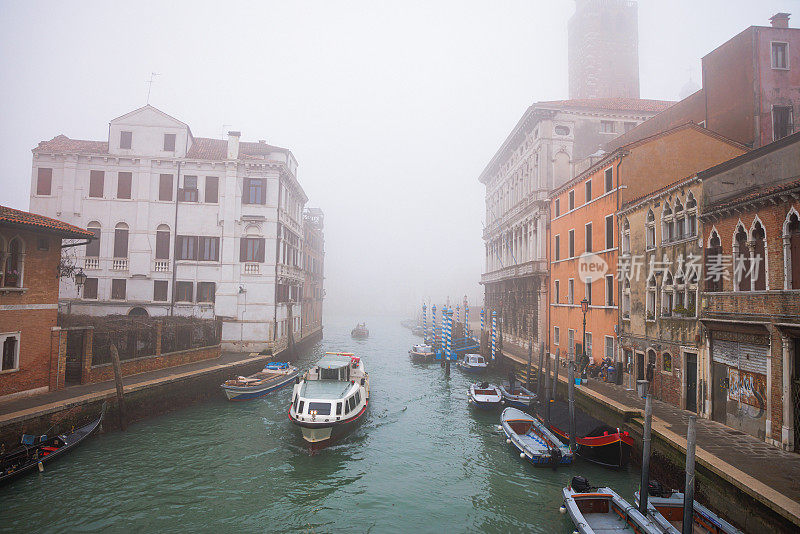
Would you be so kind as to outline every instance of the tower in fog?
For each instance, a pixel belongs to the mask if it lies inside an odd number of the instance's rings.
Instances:
[[[569,99],[593,98],[639,98],[638,25],[638,8],[636,2],[629,0],[576,0],[576,11],[569,21],[568,32]]]

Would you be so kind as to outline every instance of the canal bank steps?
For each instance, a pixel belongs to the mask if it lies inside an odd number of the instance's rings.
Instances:
[[[741,432],[708,419],[697,418],[697,483],[696,498],[739,526],[746,532],[797,532],[800,527],[800,455],[782,450]],[[682,488],[685,480],[686,431],[689,413],[657,400],[653,404],[651,477],[672,488]],[[644,401],[634,392],[618,386],[590,379],[586,385],[576,386],[576,403],[587,412],[610,425],[629,431],[635,439],[634,463],[640,462],[644,417]],[[518,367],[528,365],[527,350],[508,345],[501,354]],[[565,398],[567,393],[566,369],[559,369],[559,395]],[[536,373],[538,353],[533,358],[532,374]]]

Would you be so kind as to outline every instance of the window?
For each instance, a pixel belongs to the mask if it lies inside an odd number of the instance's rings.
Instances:
[[[622,234],[622,249],[621,253],[624,255],[630,255],[630,226],[629,222],[627,218],[623,219]]]
[[[653,212],[651,208],[648,212],[646,220],[646,248],[650,249],[655,247],[655,218]]]
[[[723,258],[721,242],[716,230],[712,230],[708,248],[705,251],[705,291],[710,292],[717,292],[722,291],[722,266]]]
[[[664,353],[662,357],[662,363],[663,371],[669,373],[673,372],[672,371],[672,358],[670,354],[668,353]]]
[[[176,238],[176,260],[197,260],[197,248],[198,240],[197,236],[184,236],[178,235]]]
[[[646,305],[646,320],[655,320],[656,304],[656,281],[655,274],[652,272],[647,282]]]
[[[590,305],[592,305],[592,282],[591,278],[586,278],[585,283],[585,297]]]
[[[592,333],[586,331],[585,336],[585,344],[584,351],[589,360],[593,360],[592,341]]]
[[[104,184],[104,171],[91,170],[90,173],[89,197],[96,198],[103,198]]]
[[[740,225],[735,236],[734,251],[734,291],[751,291],[750,275],[751,265],[749,251],[747,243],[747,232]]]
[[[159,302],[164,302],[168,300],[168,281],[164,280],[154,280],[154,295],[153,300]]]
[[[604,171],[604,184],[606,193],[610,192],[613,188],[613,170],[611,166]]]
[[[185,281],[179,281],[175,283],[175,298],[176,302],[193,302],[193,282]]]
[[[126,300],[126,279],[112,279],[111,299],[118,300]]]
[[[218,203],[218,177],[214,176],[207,176],[205,179],[205,187],[204,202],[209,203]]]
[[[128,258],[128,239],[129,235],[128,226],[124,223],[118,223],[115,229],[113,257],[116,258]]]
[[[212,237],[200,236],[199,239],[198,258],[197,259],[201,261],[219,261],[219,237]]]
[[[575,256],[574,229],[573,230],[569,230],[568,239],[568,253],[570,254],[567,256],[571,258]]]
[[[755,263],[753,271],[753,287],[755,291],[762,291],[766,290],[766,254],[765,239],[766,235],[760,221],[756,221],[752,233],[752,237],[753,253],[752,262]]]
[[[585,252],[593,252],[592,241],[592,223],[587,223],[585,226]]]
[[[242,237],[240,245],[240,262],[256,262],[263,263],[265,260],[265,238],[260,238]]]
[[[330,415],[332,405],[328,402],[309,402],[308,409],[310,414],[312,411],[316,413],[316,415]]]
[[[50,247],[49,244],[49,239],[46,237],[40,237],[38,238],[37,239],[37,250],[42,251],[48,251]]]
[[[337,416],[341,416],[342,414],[342,402],[337,402],[336,407],[336,412],[335,412]]]
[[[568,304],[574,304],[574,279],[569,279],[568,282]]]
[[[132,131],[121,131],[120,134],[119,149],[132,149]]]
[[[630,318],[631,306],[631,297],[630,280],[626,278],[623,284],[623,294],[622,298],[623,318]]]
[[[605,304],[607,306],[614,306],[614,284],[613,275],[605,275],[605,297],[606,295]]]
[[[101,229],[99,223],[91,222],[86,229],[94,235],[94,239],[88,243],[85,247],[85,257],[92,257],[97,258],[100,254],[100,249]]]
[[[244,180],[243,203],[246,204],[265,204],[266,194],[264,180],[260,179],[249,178]]]
[[[156,233],[156,238],[155,259],[169,259],[170,255],[169,253],[170,247],[170,229],[165,225],[160,225]]]
[[[15,238],[10,241],[5,261],[5,268],[3,273],[0,273],[3,277],[3,287],[22,287],[23,269],[23,246],[20,238]]]
[[[131,199],[132,181],[132,172],[118,172],[118,178],[117,199]]]
[[[591,180],[587,180],[585,184],[585,202],[587,203],[591,201],[592,199],[592,184]]]
[[[173,174],[161,174],[159,182],[159,201],[172,201],[173,185]]]
[[[605,357],[614,360],[614,338],[611,336],[605,336],[605,350],[604,355]]]
[[[560,301],[560,282],[559,280],[555,280],[554,285],[554,301],[557,305]]]
[[[605,219],[605,248],[609,249],[613,248],[614,244],[614,239],[613,241],[614,233],[614,227],[613,223],[614,215],[608,215]]]
[[[624,122],[623,124],[624,128],[624,132],[628,132],[637,126],[638,125],[634,122]]]
[[[774,69],[788,69],[788,43],[782,42],[773,42],[771,45],[771,67]]]
[[[98,278],[86,278],[82,290],[82,298],[87,299],[98,299]]]
[[[14,333],[0,334],[0,342],[2,342],[2,358],[0,361],[0,371],[8,371],[18,369],[19,363],[20,332]]]
[[[180,190],[180,201],[185,202],[198,202],[197,176],[188,176],[184,176],[184,186],[182,190]]]
[[[800,218],[796,212],[790,212],[786,219],[783,239],[785,244],[788,239],[789,246],[788,248],[789,258],[786,264],[788,270],[784,273],[785,281],[785,289],[800,289]]]
[[[560,260],[560,235],[556,235],[555,237],[554,250],[555,259],[556,261]]]
[[[567,127],[562,125],[559,125],[555,126],[554,131],[556,135],[565,135],[563,136],[569,135],[570,131],[571,130]]]
[[[215,282],[198,282],[197,289],[197,302],[206,302],[211,303],[215,302]]]
[[[602,120],[601,119],[600,126],[600,132],[603,133],[614,133],[615,131],[615,125],[614,121]]]
[[[42,195],[46,196],[51,195],[52,181],[52,168],[38,168],[37,173],[37,195]]]
[[[164,151],[171,152],[175,152],[176,140],[176,134],[164,134],[163,143],[163,147]]]
[[[560,342],[560,329],[558,326],[554,326],[554,344],[558,345]]]
[[[673,213],[669,203],[665,202],[664,206],[662,210],[662,243],[666,243],[671,241],[674,237]]]
[[[568,329],[568,353],[570,354],[574,354],[575,346],[575,331],[572,329]]]
[[[680,199],[676,198],[675,205],[675,218],[674,233],[675,231],[674,239],[681,239],[685,237],[686,230],[685,229],[685,220],[683,206],[680,201]]]
[[[554,204],[555,217],[561,216],[560,215],[560,199],[555,199]]]
[[[791,106],[774,106],[772,111],[773,113],[773,140],[777,140],[787,136],[793,133],[793,110]]]
[[[673,278],[671,273],[668,270],[664,276],[664,283],[662,287],[662,316],[667,317],[671,316],[674,306],[674,291]]]
[[[574,190],[568,192],[568,208],[571,212],[575,207],[575,197]]]

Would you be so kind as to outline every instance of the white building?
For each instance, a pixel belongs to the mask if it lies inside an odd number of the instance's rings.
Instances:
[[[259,142],[241,142],[239,132],[229,132],[227,140],[194,137],[188,125],[149,105],[110,121],[107,141],[76,140],[60,135],[33,148],[30,209],[36,213],[52,216],[93,231],[100,239],[79,250],[75,260],[89,278],[80,293],[71,280],[62,281],[59,300],[73,312],[96,315],[115,314],[182,315],[223,318],[223,348],[229,350],[258,350],[279,344],[288,337],[289,319],[286,301],[300,302],[304,277],[302,267],[303,211],[307,198],[297,179],[297,163],[290,150]],[[292,312],[293,329],[299,333],[301,309]]]

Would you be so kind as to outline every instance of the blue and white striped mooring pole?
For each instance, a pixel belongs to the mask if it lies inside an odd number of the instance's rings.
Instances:
[[[423,303],[422,307],[423,317],[423,343],[424,343],[427,336],[427,308],[425,304]]]
[[[493,362],[496,356],[496,324],[497,314],[496,310],[492,310],[491,336],[491,356]]]
[[[435,347],[436,343],[436,305],[432,305],[432,344],[435,351],[436,349]]]
[[[465,319],[464,324],[465,334],[470,331],[469,330],[469,309],[467,301],[465,297],[464,304]]]
[[[481,351],[482,353],[485,349],[483,345],[484,339],[483,334],[484,336],[484,321],[485,321],[484,317],[485,315],[484,308],[481,308],[480,313],[480,325],[481,331],[480,338],[479,342],[481,347]]]
[[[451,359],[452,343],[451,345],[452,329],[452,316],[453,312],[452,309],[445,309],[443,313],[444,313],[445,317],[446,339],[446,349],[445,356],[447,359]]]
[[[458,303],[456,306],[456,316],[455,320],[457,324],[460,320],[460,309]]]

